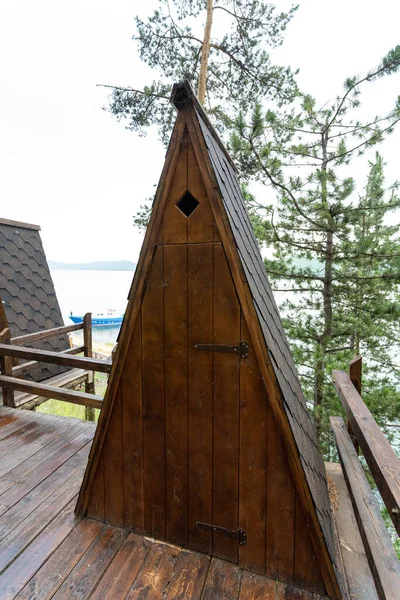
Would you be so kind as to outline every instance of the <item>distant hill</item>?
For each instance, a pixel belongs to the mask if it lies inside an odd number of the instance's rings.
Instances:
[[[125,260],[119,261],[97,261],[89,263],[65,263],[49,260],[48,262],[50,269],[64,269],[87,270],[101,270],[124,271],[134,271],[136,267],[136,264],[130,261]]]

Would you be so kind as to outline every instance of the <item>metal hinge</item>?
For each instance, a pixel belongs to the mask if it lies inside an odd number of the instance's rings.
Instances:
[[[233,353],[238,355],[242,359],[248,358],[249,354],[249,347],[248,343],[244,342],[238,342],[240,343],[236,346],[217,344],[195,344],[195,349],[202,350],[224,353]]]
[[[229,530],[225,528],[211,524],[204,523],[200,522],[196,522],[196,526],[209,530],[211,530],[215,533],[221,534],[236,540],[238,545],[246,545],[247,541],[247,534],[245,530],[241,529],[233,530]]]

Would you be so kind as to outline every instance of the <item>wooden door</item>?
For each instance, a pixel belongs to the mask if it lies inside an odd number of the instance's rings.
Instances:
[[[239,444],[239,387],[240,359],[237,354],[216,352],[211,349],[197,349],[197,345],[214,345],[237,346],[240,340],[241,310],[221,243],[164,245],[162,249],[162,281],[163,297],[158,296],[163,308],[154,306],[152,296],[144,299],[143,314],[147,314],[147,306],[151,303],[151,314],[155,316],[163,312],[164,350],[165,466],[165,539],[237,562],[238,557],[237,541],[198,524],[214,525],[234,531],[238,528]],[[144,410],[154,442],[154,423],[158,412],[151,410],[154,403],[154,370],[149,368],[149,382],[144,371],[143,387],[152,389],[150,403]],[[153,528],[152,533],[160,535],[153,527],[157,517],[153,506],[159,506],[163,491],[152,486],[150,495],[144,503],[149,505],[147,529]],[[144,468],[151,472],[155,448],[154,443],[148,453],[149,462],[145,461]],[[158,445],[162,446],[164,433],[160,432]],[[163,453],[161,446],[157,455],[158,464]],[[160,468],[159,482],[161,486],[164,478]]]

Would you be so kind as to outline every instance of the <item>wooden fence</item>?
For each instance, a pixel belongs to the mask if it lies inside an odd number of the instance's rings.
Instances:
[[[361,450],[363,455],[397,532],[400,533],[400,461],[393,449],[362,399],[361,390],[362,358],[359,356],[350,363],[348,374],[344,371],[333,371],[333,381],[347,416],[347,424],[339,417],[330,418],[340,460],[369,564],[375,583],[378,595],[381,600],[394,600],[400,598],[400,566],[389,534],[385,525],[358,455]]]
[[[92,358],[92,330],[91,313],[87,313],[81,324],[70,325],[51,329],[11,338],[9,328],[5,328],[0,334],[0,386],[3,391],[3,403],[8,406],[16,407],[14,392],[19,391],[46,398],[51,398],[82,405],[89,409],[101,408],[103,398],[94,394],[93,372],[109,373],[111,369],[111,362]],[[37,368],[40,363],[48,363],[73,368],[87,370],[87,377],[85,385],[85,393],[49,385],[43,382],[38,383],[22,379],[20,376]],[[83,330],[84,345],[58,353],[26,347],[25,344],[78,330]],[[21,364],[14,364],[19,358],[28,361]],[[75,355],[83,353],[83,357]]]

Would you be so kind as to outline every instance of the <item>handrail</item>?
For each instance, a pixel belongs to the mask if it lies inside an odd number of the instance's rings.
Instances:
[[[15,407],[14,390],[24,391],[45,398],[53,398],[84,405],[86,409],[86,419],[94,420],[94,408],[101,408],[102,398],[94,395],[94,371],[109,373],[112,366],[109,360],[105,361],[92,358],[92,324],[91,313],[85,313],[82,323],[57,327],[11,338],[9,327],[0,333],[0,387],[3,391],[3,402],[9,406]],[[48,385],[42,382],[38,383],[27,381],[18,377],[37,368],[40,363],[49,363],[70,368],[78,368],[86,371],[85,388],[85,393],[61,389],[57,387]],[[58,352],[49,351],[26,347],[25,344],[69,333],[78,330],[83,330],[83,345]],[[13,364],[12,358],[25,360],[24,364]],[[84,353],[84,357],[75,357],[73,355]]]
[[[62,326],[46,330],[44,330],[11,338],[10,342],[14,345],[24,345],[31,342],[45,339],[56,336],[60,334],[66,333],[79,330],[84,328],[84,322],[77,324]]]
[[[12,367],[12,374],[14,377],[18,377],[23,374],[29,372],[33,370],[39,366],[40,362],[36,360],[28,362]],[[78,347],[73,347],[63,351],[62,354],[74,355],[79,354],[84,352],[85,348],[84,346],[76,346]]]
[[[393,449],[354,386],[348,374],[344,371],[335,370],[332,374],[333,380],[346,414],[352,432],[361,449],[397,532],[400,534],[400,462]]]
[[[358,525],[371,571],[380,600],[398,600],[400,587],[400,564],[397,558],[389,533],[386,528],[378,507],[376,503],[371,489],[342,418],[338,417],[331,417],[330,420],[348,490],[352,501],[354,512]]]
[[[60,400],[93,408],[101,408],[102,406],[103,397],[73,390],[56,387],[16,378],[2,375],[0,375],[0,387],[10,390],[15,390],[40,396],[53,399]]]
[[[76,367],[88,370],[109,373],[111,369],[112,365],[109,361],[101,361],[87,357],[75,357],[67,354],[41,350],[19,346],[14,346],[6,344],[0,344],[0,356],[8,356],[21,359],[29,359],[47,363],[70,367]]]

